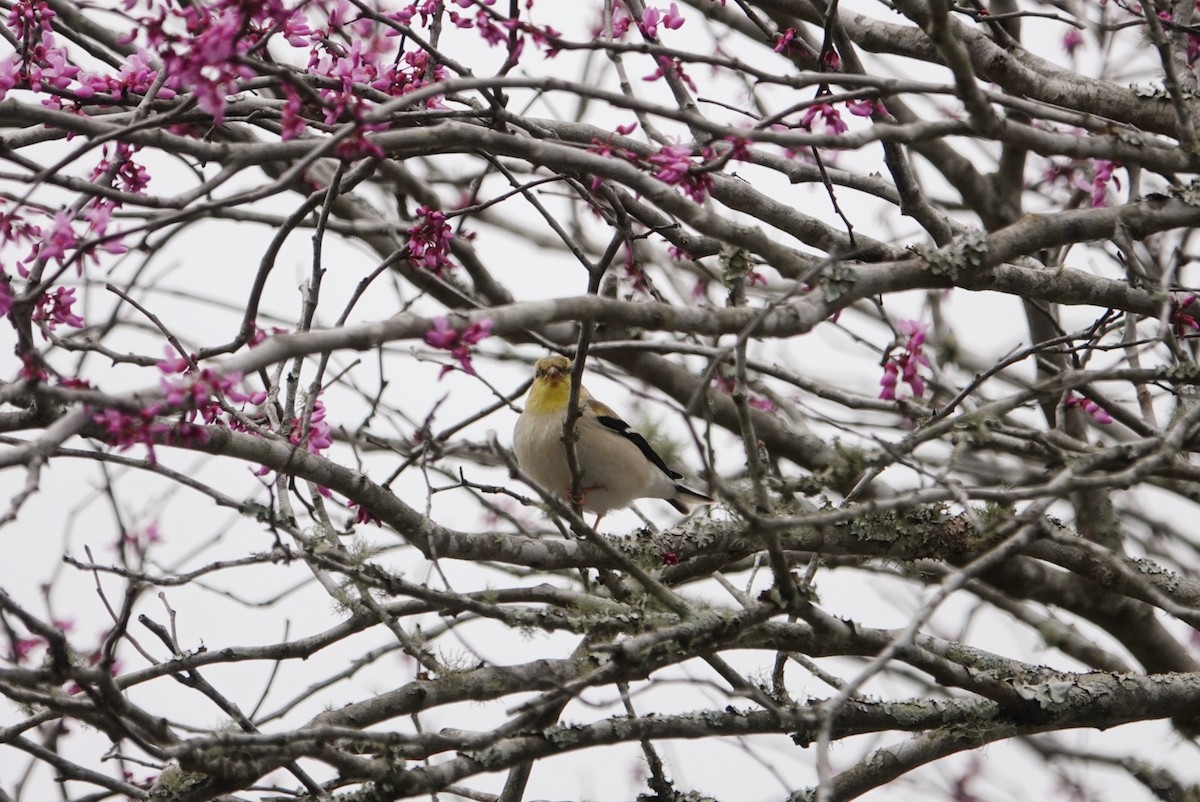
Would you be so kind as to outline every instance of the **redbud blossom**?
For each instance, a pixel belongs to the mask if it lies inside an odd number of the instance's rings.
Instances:
[[[1093,170],[1093,178],[1091,186],[1091,206],[1096,207],[1108,206],[1107,193],[1107,188],[1110,182],[1119,189],[1121,187],[1120,180],[1113,175],[1113,171],[1122,165],[1112,161],[1099,159],[1094,161]]]
[[[1196,305],[1197,294],[1189,294],[1181,300],[1172,297],[1170,303],[1169,322],[1176,337],[1182,338],[1188,335],[1188,330],[1200,331],[1200,322],[1197,322],[1196,315],[1200,313],[1200,305]]]
[[[408,260],[413,266],[427,270],[441,277],[446,271],[455,267],[450,260],[450,244],[454,237],[454,233],[447,222],[445,212],[422,206],[416,209],[417,222],[406,230],[409,236],[408,249]]]
[[[1096,423],[1102,425],[1107,425],[1113,423],[1113,419],[1106,410],[1094,401],[1072,393],[1067,399],[1065,403],[1066,407],[1071,408],[1078,407],[1091,416]]]
[[[797,31],[793,28],[788,28],[783,31],[776,34],[776,43],[773,50],[778,53],[788,53],[792,51],[792,44],[796,37]]]
[[[1067,30],[1062,39],[1062,46],[1064,51],[1070,56],[1074,56],[1076,51],[1084,42],[1083,38],[1079,31],[1072,27]]]
[[[470,348],[490,335],[493,323],[489,318],[471,324],[460,332],[451,327],[447,317],[439,317],[434,320],[434,326],[425,332],[424,341],[432,347],[450,351],[452,357],[457,360],[462,370],[469,375],[476,375],[471,360]],[[439,380],[447,373],[453,370],[453,366],[445,365],[439,373]]]
[[[47,293],[42,296],[32,315],[34,321],[45,321],[48,329],[55,330],[60,323],[75,328],[83,328],[85,324],[84,319],[72,311],[72,307],[75,302],[75,288],[58,287],[52,292]]]
[[[806,130],[813,131],[814,122],[820,121],[825,131],[841,135],[849,129],[842,120],[839,113],[831,103],[820,103],[809,107],[800,121],[800,126]]]
[[[887,113],[886,108],[880,100],[868,98],[856,101],[847,101],[846,106],[848,111],[853,115],[863,117],[870,117],[875,114],[884,115]]]
[[[918,373],[919,366],[930,367],[929,359],[923,353],[923,347],[926,337],[926,326],[915,320],[899,320],[895,326],[899,334],[909,336],[898,353],[890,354],[884,365],[884,375],[880,380],[881,390],[879,397],[886,400],[897,400],[911,392],[912,397],[919,398],[924,395],[926,385]]]
[[[301,419],[297,417],[291,419],[291,432],[288,440],[294,445],[300,446],[302,440],[309,453],[319,455],[332,444],[331,427],[325,420],[326,410],[322,401],[316,400],[309,418],[307,432],[301,433]]]

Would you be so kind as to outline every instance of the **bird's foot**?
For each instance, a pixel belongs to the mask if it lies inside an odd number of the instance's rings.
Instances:
[[[586,506],[588,493],[597,490],[604,489],[605,485],[590,485],[592,486],[580,487],[578,495],[570,494],[567,496],[572,504],[581,508]]]

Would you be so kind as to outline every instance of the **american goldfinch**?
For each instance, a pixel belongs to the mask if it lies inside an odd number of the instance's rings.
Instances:
[[[682,514],[689,510],[684,502],[710,503],[713,499],[679,484],[680,474],[671,470],[641,434],[632,429],[607,406],[592,398],[586,389],[579,387],[580,412],[575,423],[577,436],[575,451],[580,473],[578,502],[583,509],[597,514],[596,525],[608,510],[626,507],[638,498],[663,498]],[[564,356],[550,356],[537,361],[534,381],[514,430],[514,448],[520,468],[543,488],[566,500],[571,496],[572,480],[562,436],[569,403],[572,361]]]

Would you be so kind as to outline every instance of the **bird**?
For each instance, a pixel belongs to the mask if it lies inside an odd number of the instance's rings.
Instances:
[[[680,484],[681,474],[670,469],[642,435],[632,428],[607,406],[593,398],[581,385],[578,393],[579,411],[575,426],[577,436],[575,451],[580,474],[577,501],[582,510],[597,514],[593,530],[608,511],[629,506],[635,499],[646,498],[664,499],[680,513],[688,513],[688,504],[713,503],[713,498]],[[559,354],[540,359],[536,364],[534,381],[514,429],[513,442],[518,465],[525,474],[544,489],[565,500],[572,499],[572,479],[563,438],[563,428],[570,402],[572,360]]]

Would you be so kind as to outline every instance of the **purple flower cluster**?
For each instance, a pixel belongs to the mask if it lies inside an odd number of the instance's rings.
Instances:
[[[471,324],[460,332],[452,328],[447,317],[439,317],[434,320],[434,327],[425,332],[424,341],[432,347],[450,351],[451,356],[457,361],[464,372],[470,375],[476,375],[471,359],[471,347],[491,335],[492,324],[489,318]],[[439,373],[439,380],[447,373],[454,369],[451,365],[445,365]]]
[[[43,294],[32,315],[33,321],[45,321],[47,328],[54,331],[60,324],[76,328],[83,328],[85,324],[84,319],[73,312],[72,308],[75,302],[75,288],[58,287],[52,291]]]
[[[1097,424],[1106,425],[1113,423],[1113,419],[1106,410],[1094,401],[1088,399],[1076,394],[1071,394],[1067,399],[1065,403],[1067,408],[1080,408],[1087,414],[1092,417]]]
[[[450,243],[455,238],[451,226],[447,223],[445,213],[422,205],[416,211],[417,222],[408,228],[408,260],[413,266],[429,271],[440,277],[455,266],[450,260]]]
[[[196,422],[197,415],[207,425],[225,425],[237,430],[244,428],[235,418],[225,418],[223,403],[261,405],[268,395],[262,391],[246,393],[240,389],[241,374],[237,372],[223,374],[208,368],[193,369],[194,359],[186,357],[175,358],[169,348],[167,358],[157,363],[164,375],[160,381],[164,399],[134,410],[107,408],[93,415],[93,421],[104,429],[109,443],[122,452],[138,444],[146,446],[151,463],[157,459],[153,448],[156,443],[170,442],[182,445],[201,445],[208,439],[208,429]],[[169,413],[177,413],[177,417],[171,420],[163,418]]]
[[[1103,207],[1109,205],[1108,196],[1108,189],[1110,185],[1121,188],[1120,179],[1114,175],[1114,171],[1124,165],[1108,160],[1098,159],[1091,162],[1074,160],[1066,164],[1052,162],[1043,175],[1043,180],[1052,185],[1061,184],[1072,190],[1087,193],[1090,197],[1090,204],[1094,207]]]
[[[1168,319],[1175,336],[1181,339],[1193,332],[1200,331],[1200,322],[1195,318],[1200,312],[1200,304],[1197,304],[1197,294],[1190,293],[1181,299],[1171,297]]]
[[[930,367],[930,362],[923,352],[923,346],[926,340],[926,325],[914,320],[905,319],[897,321],[896,328],[899,333],[907,336],[907,340],[901,344],[899,350],[889,353],[884,364],[884,374],[880,380],[881,390],[879,397],[886,400],[898,400],[910,394],[916,398],[924,397],[925,384],[918,371],[921,366]]]

